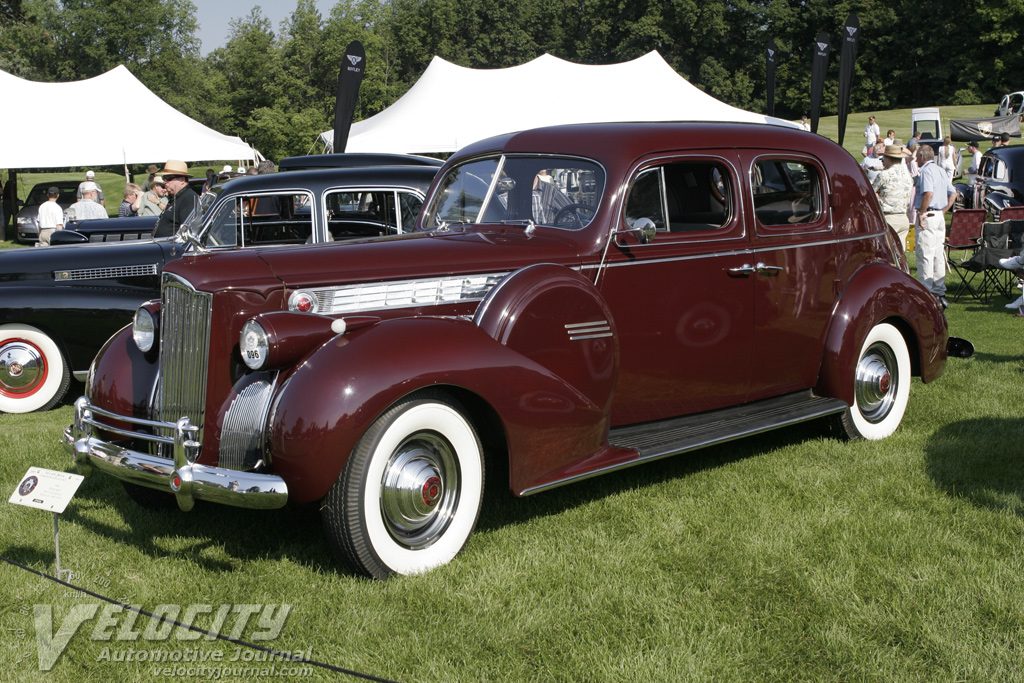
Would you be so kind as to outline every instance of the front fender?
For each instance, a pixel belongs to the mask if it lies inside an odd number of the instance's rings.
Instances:
[[[322,498],[333,485],[361,436],[386,409],[402,397],[428,387],[456,387],[462,396],[473,395],[491,407],[501,420],[510,458],[510,485],[517,493],[546,473],[598,451],[607,438],[606,412],[575,387],[540,364],[498,342],[469,320],[438,318],[404,318],[384,322],[349,335],[339,335],[308,356],[283,383],[271,407],[269,444],[274,470],[288,482],[291,499],[304,503]]]
[[[150,418],[150,411],[158,374],[157,354],[144,354],[135,343],[132,334],[132,325],[128,324],[117,332],[101,347],[92,364],[86,386],[86,394],[93,405],[120,415]]]
[[[879,323],[888,322],[896,326],[906,339],[911,358],[913,374],[926,382],[939,378],[945,369],[948,334],[947,322],[937,299],[908,275],[887,265],[873,264],[861,269],[848,284],[837,304],[825,342],[822,366],[816,389],[820,395],[838,398],[852,405],[854,401],[853,379],[860,349],[869,331]]]
[[[2,288],[3,306],[0,310],[0,323],[22,323],[34,326],[50,335],[67,353],[69,366],[75,373],[86,370],[98,350],[111,336],[132,319],[137,308],[158,293],[150,288],[124,289],[100,287],[20,286]]]

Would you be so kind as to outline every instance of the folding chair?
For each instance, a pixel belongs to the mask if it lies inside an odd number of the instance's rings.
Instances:
[[[974,255],[981,245],[982,231],[987,213],[985,209],[958,209],[953,212],[948,236],[944,244],[945,255],[948,267],[960,277],[960,283],[950,297],[953,301],[966,294],[981,301],[981,291],[972,284],[982,273],[963,266]]]
[[[1019,244],[1021,235],[1024,230],[1024,221],[1002,221],[983,223],[980,246],[970,258],[959,263],[960,268],[981,275],[983,281],[976,287],[972,287],[975,298],[987,304],[993,295],[999,294],[1012,299],[1013,285],[1015,278],[1012,272],[1001,267],[998,260],[1014,255],[1019,250],[1019,246],[1015,251],[1012,247],[1013,243]]]
[[[999,215],[999,220],[1002,221],[1017,220],[1024,219],[1024,206],[1010,206],[1002,209]]]

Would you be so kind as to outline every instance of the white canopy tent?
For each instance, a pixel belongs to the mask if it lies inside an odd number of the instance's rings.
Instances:
[[[121,65],[95,78],[67,83],[44,83],[28,81],[0,71],[0,87],[6,105],[0,109],[0,130],[4,130],[4,140],[0,147],[0,168],[9,169],[161,163],[169,159],[188,161],[255,161],[259,154],[240,138],[223,135],[182,114],[153,93],[129,72],[125,66]]]
[[[452,152],[468,144],[495,135],[543,126],[574,123],[625,121],[731,121],[765,123],[795,127],[793,123],[732,107],[701,91],[673,70],[655,50],[637,59],[613,65],[580,65],[545,54],[523,65],[501,69],[474,69],[458,66],[435,56],[421,78],[393,105],[369,119],[353,123],[345,152],[435,153]],[[333,130],[319,136],[328,149],[333,145]]]

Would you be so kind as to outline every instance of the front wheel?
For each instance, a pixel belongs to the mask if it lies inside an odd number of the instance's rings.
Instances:
[[[838,425],[840,432],[850,439],[878,440],[890,436],[899,426],[908,404],[911,378],[909,354],[905,340],[900,332],[890,324],[884,323],[873,327],[862,345],[854,375],[854,404],[838,417]]]
[[[70,372],[66,361],[58,346],[48,335],[34,327],[22,324],[0,325],[0,412],[11,413],[25,413],[52,408],[65,396],[70,383]]]
[[[381,580],[393,574],[417,574],[449,562],[462,550],[475,526],[481,505],[484,479],[483,451],[477,434],[458,403],[441,393],[426,392],[401,400],[378,418],[361,438],[338,479],[324,500],[322,515],[325,532],[332,546],[353,568]]]

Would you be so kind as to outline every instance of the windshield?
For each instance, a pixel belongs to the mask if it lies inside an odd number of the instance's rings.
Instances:
[[[430,230],[445,224],[486,222],[491,223],[535,224],[574,230],[583,228],[593,219],[602,196],[605,182],[604,170],[593,162],[544,156],[504,156],[473,160],[450,169],[439,183],[424,217],[424,228]]]
[[[202,229],[204,220],[210,209],[217,199],[223,190],[224,185],[218,184],[201,194],[199,202],[199,210],[194,212],[180,227],[177,233],[180,237],[186,229],[194,235],[199,235]]]

